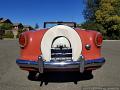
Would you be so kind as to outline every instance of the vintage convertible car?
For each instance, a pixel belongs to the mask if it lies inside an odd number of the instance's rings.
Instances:
[[[71,72],[77,71],[81,73],[87,72],[90,73],[93,71],[91,70],[95,70],[99,68],[103,65],[105,61],[104,57],[101,56],[102,37],[101,33],[96,31],[90,30],[84,30],[76,27],[76,23],[74,22],[45,22],[44,25],[44,29],[38,30],[27,31],[22,33],[19,37],[20,51],[20,56],[16,61],[16,62],[20,68],[24,70],[29,71],[29,74],[34,76],[37,73],[43,74],[45,72],[65,71],[66,72],[70,71]],[[46,28],[47,26],[52,27],[50,28]]]

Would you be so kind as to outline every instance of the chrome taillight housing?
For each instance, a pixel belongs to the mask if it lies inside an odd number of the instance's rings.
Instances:
[[[21,48],[22,46],[22,48],[26,46],[27,44],[27,39],[26,35],[22,34],[20,34],[19,37],[19,43]]]
[[[97,47],[101,47],[102,46],[103,38],[101,33],[97,33],[95,39],[95,43]]]

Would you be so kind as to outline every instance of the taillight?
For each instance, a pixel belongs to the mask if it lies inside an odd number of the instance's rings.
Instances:
[[[102,44],[103,39],[102,34],[98,33],[99,34],[96,34],[95,42],[98,47],[100,47]]]
[[[25,35],[24,34],[20,34],[19,39],[20,48],[21,47],[25,47],[27,44],[27,39]]]

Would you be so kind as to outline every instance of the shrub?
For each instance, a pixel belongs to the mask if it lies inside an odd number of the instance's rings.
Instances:
[[[19,38],[19,35],[23,32],[25,32],[25,30],[19,29],[18,32],[17,38]]]
[[[14,38],[14,36],[12,32],[13,31],[7,31],[4,36],[4,38]]]

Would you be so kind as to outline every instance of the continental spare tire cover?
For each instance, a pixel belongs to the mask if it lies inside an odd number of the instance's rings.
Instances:
[[[44,35],[41,42],[41,48],[42,56],[44,60],[49,61],[51,58],[51,46],[53,42],[53,41],[55,38],[61,36],[59,37],[63,36],[61,37],[66,37],[70,42],[72,50],[72,57],[74,61],[78,60],[78,59],[81,54],[82,48],[82,44],[81,39],[77,32],[72,28],[68,26],[62,25],[58,25],[56,26],[55,26],[49,29]]]

